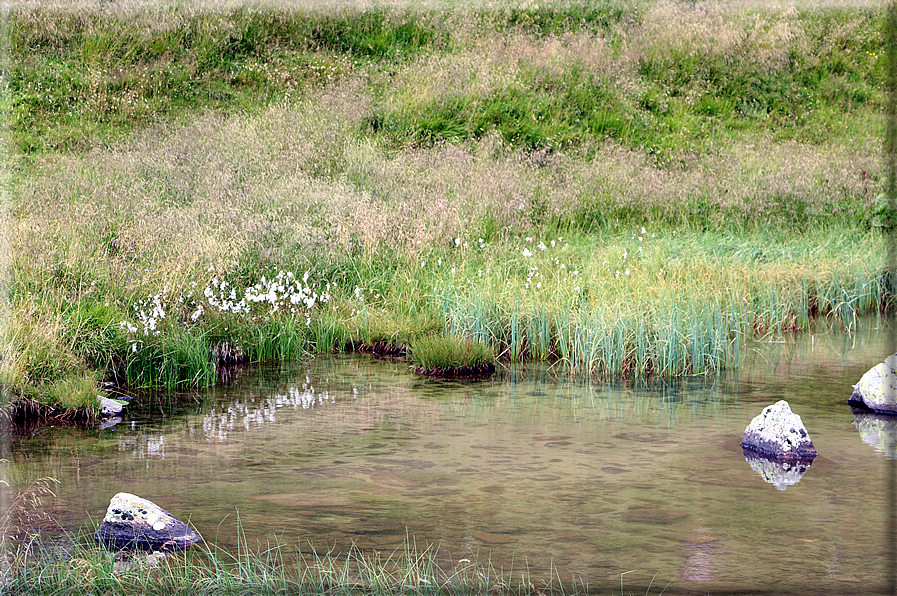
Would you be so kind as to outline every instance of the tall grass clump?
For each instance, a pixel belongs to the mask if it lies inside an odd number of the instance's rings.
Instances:
[[[436,337],[430,336],[417,339],[409,347],[411,361],[415,370],[421,374],[436,376],[469,376],[494,372],[494,354],[490,347],[470,337],[462,338],[452,336]]]
[[[562,583],[558,577],[534,578],[526,571],[497,569],[488,562],[465,558],[457,562],[446,561],[432,545],[420,550],[412,538],[392,552],[366,552],[354,547],[342,554],[294,551],[278,544],[250,549],[243,540],[236,554],[211,544],[201,543],[184,552],[154,562],[148,567],[144,564],[145,556],[136,555],[128,562],[114,562],[115,555],[94,546],[92,536],[82,535],[72,540],[70,545],[55,550],[38,541],[27,542],[10,552],[11,564],[5,577],[4,593],[54,595],[96,593],[137,594],[221,594],[226,595],[291,593],[304,594],[390,595],[400,593],[451,595],[497,592],[513,594],[579,594],[586,588],[574,577],[569,584]]]
[[[880,240],[877,234],[852,240],[854,255],[842,252],[844,239],[830,238],[828,249],[815,238],[794,239],[772,249],[767,234],[740,239],[702,235],[656,237],[643,227],[630,236],[621,234],[593,243],[580,238],[539,241],[530,238],[512,254],[502,251],[497,259],[528,263],[526,269],[502,270],[500,279],[489,278],[487,292],[479,278],[447,286],[436,300],[452,334],[479,336],[509,360],[536,359],[561,362],[567,369],[601,378],[650,375],[673,376],[709,373],[736,363],[743,343],[749,339],[773,337],[807,328],[816,317],[851,330],[861,314],[878,311],[888,304],[882,266],[875,257]],[[731,253],[727,259],[718,259],[719,252]]]

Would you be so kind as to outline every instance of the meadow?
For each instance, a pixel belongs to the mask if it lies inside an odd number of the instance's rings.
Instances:
[[[74,419],[95,417],[98,386],[104,379],[127,389],[209,387],[232,364],[352,349],[395,352],[442,337],[476,346],[477,362],[536,359],[591,378],[701,375],[734,365],[745,342],[823,325],[855,326],[858,316],[891,308],[885,257],[891,215],[885,202],[883,3],[788,5],[683,2],[559,1],[540,3],[433,3],[425,5],[288,5],[16,3],[5,21],[8,198],[4,206],[5,278],[0,372],[5,416],[40,415]]]

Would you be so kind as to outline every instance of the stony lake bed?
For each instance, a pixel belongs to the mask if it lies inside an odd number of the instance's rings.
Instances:
[[[366,552],[394,552],[410,541],[419,549],[438,548],[438,558],[448,567],[467,560],[489,561],[495,569],[608,593],[623,580],[627,589],[666,588],[665,593],[737,593],[760,589],[783,593],[852,593],[880,590],[885,583],[888,458],[846,401],[860,376],[889,353],[890,332],[885,321],[870,321],[856,333],[822,330],[749,346],[741,369],[715,377],[650,382],[594,384],[559,374],[545,365],[504,368],[482,380],[436,381],[412,374],[406,363],[357,355],[322,356],[304,362],[246,367],[231,385],[169,399],[145,395],[133,400],[121,422],[107,428],[46,428],[8,443],[8,475],[19,478],[59,478],[57,498],[46,502],[51,519],[67,530],[95,530],[113,494],[124,490],[149,499],[193,525],[208,542],[236,550],[243,536],[251,547],[278,544],[294,550],[340,553],[354,546]],[[776,487],[748,462],[739,444],[746,425],[766,406],[784,398],[804,421],[819,454],[807,468]],[[887,441],[887,423],[877,436]]]

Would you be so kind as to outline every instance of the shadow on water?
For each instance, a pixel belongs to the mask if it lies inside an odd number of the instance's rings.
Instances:
[[[206,538],[236,549],[238,513],[249,542],[309,545],[338,552],[354,545],[365,551],[393,551],[410,536],[419,544],[436,544],[446,564],[474,556],[488,557],[496,568],[525,568],[535,578],[552,572],[609,591],[626,571],[627,587],[672,582],[666,593],[727,593],[757,589],[784,593],[872,591],[883,582],[884,458],[894,454],[894,423],[853,413],[845,401],[862,373],[887,356],[887,336],[875,321],[854,335],[822,329],[791,338],[748,346],[740,369],[713,377],[593,384],[564,376],[548,365],[501,368],[491,377],[473,382],[418,378],[403,363],[347,355],[245,369],[233,384],[171,399],[153,395],[137,396],[120,424],[104,429],[50,428],[12,442],[8,475],[19,478],[54,476],[62,481],[50,513],[63,526],[75,529],[100,518],[114,492],[127,491],[146,497],[190,521]],[[784,398],[802,418],[820,455],[808,467],[783,470],[747,460],[739,445],[745,426],[762,408]]]

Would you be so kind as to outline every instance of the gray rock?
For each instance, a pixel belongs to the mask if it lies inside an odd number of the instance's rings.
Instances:
[[[785,491],[787,487],[798,483],[811,465],[811,461],[779,461],[767,459],[756,452],[745,448],[743,452],[746,460],[751,468],[756,472],[768,483],[772,484],[779,490]]]
[[[789,404],[785,400],[781,400],[765,408],[760,415],[756,416],[746,428],[741,446],[772,460],[784,462],[811,461],[817,454],[809,435],[799,416],[791,411]]]
[[[878,415],[864,408],[851,408],[853,413],[853,422],[858,431],[863,442],[870,445],[889,459],[897,459],[897,417],[890,415]]]
[[[201,536],[180,520],[150,501],[128,493],[119,493],[112,497],[105,517],[96,532],[95,539],[99,544],[113,550],[134,550],[166,553],[179,551],[201,540]]]
[[[97,394],[97,399],[100,406],[100,415],[103,417],[110,417],[119,415],[123,410],[123,405],[117,401],[98,395]]]
[[[852,404],[865,407],[877,413],[888,414],[897,414],[897,362],[897,354],[886,357],[885,361],[875,366],[864,374],[854,388],[853,394],[847,401]]]

